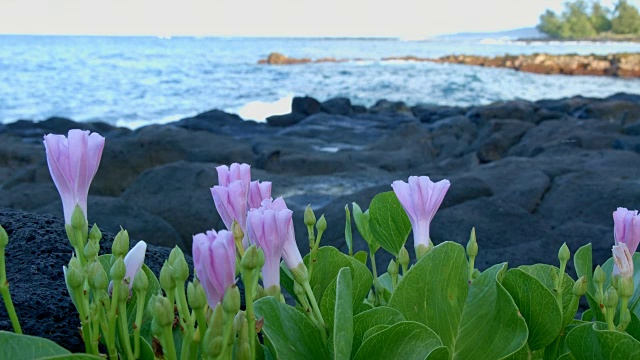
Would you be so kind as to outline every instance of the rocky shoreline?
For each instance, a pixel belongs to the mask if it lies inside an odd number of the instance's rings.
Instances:
[[[601,99],[579,97],[531,102],[510,101],[475,107],[415,105],[382,100],[370,108],[351,104],[349,99],[337,98],[322,102],[309,97],[294,98],[290,114],[269,117],[266,123],[248,122],[235,115],[215,110],[169,124],[147,126],[133,131],[103,123],[77,123],[69,119],[53,118],[38,122],[23,120],[0,127],[0,223],[7,228],[12,240],[6,254],[10,280],[18,302],[31,303],[32,317],[44,314],[33,306],[54,312],[57,302],[42,299],[62,299],[65,294],[60,273],[72,250],[63,234],[61,203],[48,171],[41,137],[48,133],[65,133],[72,128],[84,128],[106,136],[106,145],[99,170],[89,193],[88,217],[107,232],[116,232],[121,225],[128,230],[132,239],[142,239],[154,245],[149,262],[157,271],[168,251],[167,246],[179,245],[190,254],[192,234],[224,226],[215,210],[209,188],[217,183],[215,166],[235,162],[251,163],[253,178],[273,181],[273,196],[283,196],[293,211],[299,249],[309,249],[302,219],[304,207],[310,203],[318,216],[324,213],[329,225],[322,242],[344,249],[344,205],[356,201],[364,210],[377,192],[391,191],[390,182],[413,175],[430,175],[435,181],[446,177],[453,184],[431,226],[431,237],[436,244],[447,240],[465,244],[472,226],[476,228],[480,252],[475,264],[481,269],[506,260],[511,267],[538,262],[557,264],[557,248],[565,241],[573,252],[590,241],[593,245],[594,263],[603,263],[610,255],[613,238],[612,212],[618,207],[640,208],[640,95],[618,94]],[[62,329],[70,320],[54,316],[45,329]],[[383,251],[377,253],[379,267],[385,268],[391,257]],[[354,229],[355,252],[367,248]],[[10,329],[10,325],[0,309],[0,329]],[[76,337],[70,347],[81,345]]]
[[[574,54],[564,55],[535,54],[531,55],[510,55],[490,57],[467,55],[452,55],[435,58],[426,58],[411,56],[386,57],[378,60],[385,61],[406,61],[444,63],[513,69],[518,71],[541,74],[583,75],[600,76],[609,76],[629,78],[635,78],[640,77],[640,54],[635,53],[627,54],[593,55],[578,55]],[[265,59],[259,60],[258,64],[283,65],[341,62],[367,60],[373,59],[347,59],[325,58],[316,59],[304,58],[292,58],[279,53],[272,53]]]

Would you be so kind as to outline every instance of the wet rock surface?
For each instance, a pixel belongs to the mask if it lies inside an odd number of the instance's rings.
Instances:
[[[62,118],[38,122],[25,121],[0,126],[0,207],[24,210],[38,215],[3,210],[0,223],[12,231],[12,249],[28,245],[28,251],[58,254],[29,259],[9,260],[13,289],[27,286],[58,291],[48,321],[52,321],[59,301],[63,301],[64,285],[52,290],[53,283],[35,276],[48,267],[57,274],[71,252],[61,224],[62,208],[47,168],[41,136],[49,132],[63,133],[74,127],[100,131],[107,139],[101,165],[89,195],[89,220],[114,233],[121,225],[129,229],[132,238],[163,246],[180,245],[189,254],[192,234],[223,226],[215,210],[209,188],[217,184],[215,165],[243,162],[252,165],[253,179],[273,181],[273,196],[283,196],[294,213],[297,238],[302,253],[308,250],[307,233],[302,221],[303,210],[309,203],[319,216],[324,213],[329,225],[322,244],[344,248],[344,205],[355,201],[365,210],[376,193],[391,190],[390,182],[413,175],[429,175],[433,180],[451,179],[451,188],[432,224],[432,240],[437,243],[448,240],[466,244],[471,227],[476,227],[480,251],[476,264],[482,269],[505,260],[513,267],[538,261],[555,264],[558,247],[566,241],[572,251],[592,241],[596,265],[610,257],[613,228],[612,212],[618,207],[640,209],[640,95],[620,94],[601,99],[579,97],[535,101],[509,101],[479,107],[463,108],[381,101],[368,110],[343,98],[320,102],[308,97],[295,99],[292,113],[264,124],[245,120],[216,110],[170,124],[148,126],[133,131],[99,123],[83,124]],[[38,315],[50,302],[48,297],[22,302]],[[391,257],[381,250],[377,255],[379,266],[385,269]],[[353,226],[356,251],[366,248]],[[14,277],[23,271],[33,275],[26,284]],[[413,254],[411,237],[407,246]],[[44,245],[30,246],[35,241]]]

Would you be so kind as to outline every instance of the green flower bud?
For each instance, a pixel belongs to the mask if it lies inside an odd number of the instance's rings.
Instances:
[[[104,271],[100,262],[96,261],[90,263],[87,268],[87,279],[89,283],[89,285],[93,286],[94,280],[101,269]]]
[[[392,259],[389,264],[387,270],[389,274],[389,275],[393,276],[398,275],[399,272],[397,263]]]
[[[250,245],[246,250],[241,260],[241,265],[244,269],[251,270],[255,269],[259,267],[259,253],[258,248],[254,245]]]
[[[295,281],[296,282],[301,284],[306,282],[309,281],[308,276],[308,271],[303,261],[297,265],[298,266],[293,269],[289,269]]]
[[[138,271],[134,278],[133,283],[133,290],[137,292],[138,293],[146,293],[149,287],[149,283],[148,278],[144,271],[141,269],[142,270]]]
[[[151,329],[152,335],[158,338],[161,338],[163,335],[163,327],[159,325],[155,318],[153,318],[151,322]]]
[[[593,280],[596,284],[604,284],[605,278],[605,274],[601,267],[598,264],[595,269],[594,271]]]
[[[563,244],[559,250],[558,254],[558,258],[561,264],[568,262],[571,256],[570,250],[566,244],[567,243],[563,243]]]
[[[325,231],[327,227],[327,223],[325,218],[324,215],[322,215],[316,224],[316,228],[318,231],[319,232],[323,232]]]
[[[216,358],[222,353],[224,346],[224,340],[222,336],[216,337],[207,336],[205,332],[205,341],[203,344],[204,352],[208,357],[212,358]],[[211,330],[209,329],[207,333]]]
[[[65,224],[65,229],[66,233],[71,245],[76,248],[75,232],[73,228],[70,224]]]
[[[5,248],[7,245],[9,240],[8,235],[4,228],[1,225],[0,227],[0,249]]]
[[[101,290],[106,291],[109,285],[109,280],[107,274],[105,270],[99,262],[93,262],[97,265],[93,274],[93,278],[91,283],[90,283],[93,288],[97,290]]]
[[[308,227],[312,226],[316,224],[316,218],[314,213],[310,206],[311,205],[308,205],[304,213],[304,222],[307,227]]]
[[[618,280],[618,288],[620,297],[627,298],[627,299],[632,297],[634,293],[634,281],[633,277],[620,277]]]
[[[210,319],[208,329],[212,330],[212,337],[222,337],[224,332],[224,327],[225,323],[224,318],[224,312],[221,304],[218,304],[213,312],[213,314]]]
[[[258,248],[258,261],[257,266],[258,264],[258,269],[262,269],[265,263],[265,256],[264,251],[260,248]]]
[[[239,242],[240,241],[244,238],[244,233],[242,229],[235,219],[232,224],[232,233],[235,240],[235,241]]]
[[[155,321],[157,321],[158,325],[162,327],[172,326],[174,318],[174,310],[172,305],[166,297],[160,296],[155,296],[155,300],[152,307],[153,315]]]
[[[94,224],[91,229],[89,233],[89,239],[93,241],[98,242],[102,239],[102,234],[100,230],[96,224]]]
[[[81,264],[79,259],[74,255],[70,260],[68,265],[70,269],[73,268],[82,273],[84,272]]]
[[[235,314],[239,311],[241,303],[240,292],[238,287],[233,283],[226,291],[223,298],[222,303],[223,310],[227,313],[231,314]]]
[[[478,253],[478,245],[476,240],[476,236],[475,227],[473,227],[471,231],[470,237],[466,247],[466,251],[468,256],[471,257],[476,257]]]
[[[79,205],[76,204],[76,205],[72,214],[71,219],[71,225],[74,230],[78,231],[82,231],[84,228],[86,224],[86,219],[85,215]]]
[[[129,287],[128,289],[128,285],[124,280],[121,282],[120,289],[118,296],[119,296],[118,301],[120,303],[125,303],[128,301],[130,294]]]
[[[294,293],[298,299],[306,299],[305,296],[305,292],[303,286],[296,281],[294,283]]]
[[[198,280],[196,278],[195,282],[189,282],[187,289],[187,294],[189,305],[192,309],[197,310],[204,308],[207,303],[206,293],[205,293],[204,289]]]
[[[115,281],[122,281],[124,278],[126,274],[126,267],[124,263],[124,261],[122,257],[118,257],[114,263],[110,270],[110,275],[112,280]]]
[[[99,247],[98,243],[90,240],[86,244],[83,250],[83,251],[85,258],[91,261],[97,257],[99,251]]]
[[[404,267],[406,267],[408,266],[410,261],[410,257],[408,252],[405,247],[402,247],[399,254],[398,259],[399,264]]]
[[[178,254],[171,266],[172,271],[172,275],[177,282],[184,283],[189,277],[189,267],[181,250]]]
[[[238,340],[238,344],[236,352],[238,360],[251,360],[251,353],[249,344],[248,325],[247,319],[243,316],[239,319]]]
[[[83,286],[84,282],[84,274],[76,268],[74,267],[69,267],[66,271],[66,281],[68,285],[71,289],[79,289]]]
[[[246,320],[245,313],[245,312],[241,310],[235,315],[233,325],[234,330],[236,333],[240,333],[242,326],[243,320]]]
[[[176,286],[176,282],[172,275],[172,268],[166,260],[160,272],[160,284],[163,290],[167,293],[174,290]]]
[[[181,249],[177,246],[175,246],[171,251],[168,260],[169,265],[173,266],[176,259],[177,260],[181,255],[184,259],[184,254]]]
[[[609,308],[613,308],[615,309],[617,307],[619,298],[616,290],[612,287],[610,287],[606,292],[604,298],[604,303],[605,307]]]
[[[113,241],[112,248],[112,252],[114,256],[119,257],[124,257],[129,250],[129,236],[127,230],[121,229],[115,237]]]
[[[584,295],[587,291],[587,285],[586,276],[581,276],[575,283],[572,291],[574,296],[580,297]]]

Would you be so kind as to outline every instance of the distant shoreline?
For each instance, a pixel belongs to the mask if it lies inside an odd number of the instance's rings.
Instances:
[[[344,59],[329,57],[313,59],[309,58],[292,58],[280,53],[272,53],[265,59],[258,60],[258,64],[275,65],[288,65],[322,63],[339,63],[353,61],[405,61],[443,63],[470,65],[488,67],[506,68],[518,71],[543,74],[606,76],[628,78],[640,78],[640,53],[622,53],[606,55],[579,55],[575,54],[559,55],[540,54],[524,55],[509,55],[492,57],[468,55],[452,55],[435,58],[424,58],[410,55],[402,56],[384,57],[380,59]]]
[[[547,37],[537,38],[519,38],[515,41],[528,43],[537,42],[586,42],[597,43],[618,42],[623,43],[625,42],[640,43],[640,36],[628,35],[630,36],[618,36],[610,37],[612,36],[600,37],[574,38],[570,38],[566,39]]]

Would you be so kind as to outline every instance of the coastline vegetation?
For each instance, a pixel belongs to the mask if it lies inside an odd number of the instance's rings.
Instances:
[[[553,10],[548,10],[540,16],[540,22],[537,27],[539,31],[543,32],[553,39],[615,40],[622,41],[640,41],[640,11],[626,0],[619,0],[612,10],[595,1],[576,0],[565,3],[565,8],[562,14],[556,14]]]

